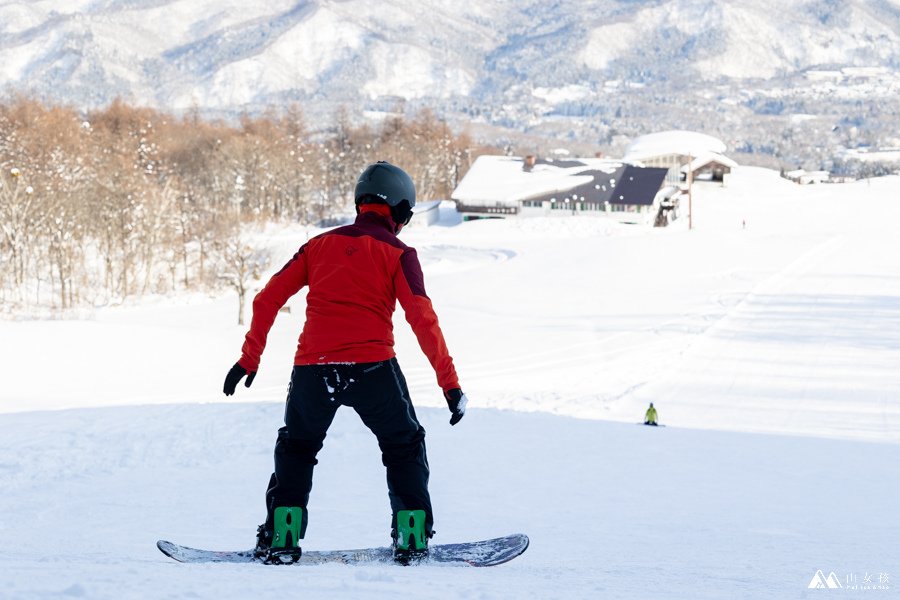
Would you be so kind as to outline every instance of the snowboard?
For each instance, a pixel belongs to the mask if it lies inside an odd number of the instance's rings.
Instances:
[[[484,567],[494,566],[505,563],[524,553],[529,544],[529,538],[523,534],[515,534],[504,537],[472,542],[429,545],[429,557],[415,564]],[[332,563],[354,565],[383,563],[388,564],[395,564],[391,547],[378,547],[364,549],[327,551],[305,550],[296,565],[316,565]],[[178,562],[187,563],[254,563],[263,564],[262,560],[254,556],[253,550],[235,551],[215,551],[191,548],[160,539],[156,545],[162,553]]]

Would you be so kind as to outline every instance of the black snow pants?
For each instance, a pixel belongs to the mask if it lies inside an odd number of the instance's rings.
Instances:
[[[285,426],[279,429],[274,458],[275,467],[266,496],[268,512],[267,525],[272,523],[274,508],[278,506],[298,506],[303,508],[306,516],[316,458],[339,406],[351,406],[377,438],[386,470],[388,493],[392,510],[392,532],[396,527],[396,515],[399,510],[424,510],[426,514],[426,532],[432,533],[433,516],[428,487],[429,470],[424,439],[425,431],[417,419],[403,374],[396,359],[372,363],[301,365],[294,366],[285,411]],[[301,536],[305,533],[308,516],[302,525]]]

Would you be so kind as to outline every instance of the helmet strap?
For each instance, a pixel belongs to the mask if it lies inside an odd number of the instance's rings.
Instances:
[[[401,201],[398,205],[391,207],[391,212],[393,220],[398,224],[405,225],[409,223],[413,214],[411,207],[407,201]]]

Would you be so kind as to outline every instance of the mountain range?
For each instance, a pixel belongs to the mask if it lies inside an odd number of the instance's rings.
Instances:
[[[261,4],[236,0],[16,0],[0,3],[0,87],[6,95],[20,93],[87,108],[102,106],[119,97],[129,102],[176,111],[195,109],[224,116],[297,102],[314,122],[328,117],[339,105],[364,114],[427,106],[454,123],[516,133],[615,147],[617,137],[668,126],[693,126],[715,112],[717,122],[762,117],[828,117],[821,126],[832,129],[852,122],[859,134],[871,129],[856,103],[884,97],[893,103],[900,80],[900,0],[518,0],[481,0],[473,4],[439,0],[271,0]],[[848,109],[809,108],[808,103],[835,95],[833,89],[844,89]],[[765,154],[765,144],[741,134],[729,140],[734,147]],[[883,145],[889,141],[879,138],[864,142]]]

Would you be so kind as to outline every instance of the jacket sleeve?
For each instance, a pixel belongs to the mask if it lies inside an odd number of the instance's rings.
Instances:
[[[398,299],[405,312],[406,319],[412,328],[423,351],[429,360],[436,373],[439,386],[444,391],[460,387],[456,371],[430,300],[425,292],[423,274],[415,250],[408,247],[400,257],[400,266],[395,274],[394,284]]]
[[[246,335],[242,350],[242,355],[238,363],[249,372],[257,371],[261,355],[265,347],[268,333],[272,326],[279,310],[288,300],[292,296],[308,283],[308,267],[305,244],[268,282],[264,288],[256,295],[252,303],[253,313],[250,329]]]

